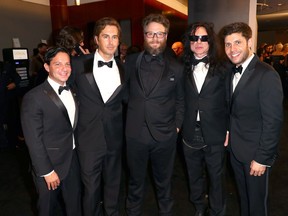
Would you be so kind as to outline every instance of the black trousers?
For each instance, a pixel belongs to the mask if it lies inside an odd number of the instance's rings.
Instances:
[[[98,152],[78,151],[79,158],[81,170],[81,178],[84,186],[83,203],[83,208],[84,216],[100,216],[104,215],[113,216],[119,216],[119,198],[121,181],[122,165],[122,151],[119,151],[119,149],[107,149],[106,151]]]
[[[55,211],[59,197],[61,194],[63,199],[65,207],[64,208],[67,216],[82,216],[81,209],[81,184],[79,168],[79,164],[75,150],[74,150],[71,164],[70,169],[65,179],[61,180],[60,185],[56,190],[48,190],[48,188],[44,178],[40,177],[33,176],[36,187],[38,194],[38,216],[52,216],[56,215]]]
[[[154,182],[156,186],[156,191],[159,210],[158,215],[168,216],[172,215],[173,199],[171,195],[171,179],[173,171],[176,151],[176,142],[177,136],[175,127],[175,136],[164,142],[157,142],[151,136],[147,127],[143,127],[141,134],[138,140],[127,138],[127,161],[130,173],[129,179],[128,194],[126,205],[127,213],[128,216],[140,216],[143,210],[141,210],[144,197],[145,185],[148,161],[151,160],[152,171]]]
[[[237,160],[237,159],[231,151],[230,153],[230,159],[231,163],[235,176],[236,183],[237,185],[240,198],[240,206],[241,216],[267,216],[268,214],[267,204],[268,200],[268,193],[269,171],[270,167],[267,167],[265,173],[260,176],[250,176],[250,163],[243,163]]]
[[[183,151],[186,164],[189,182],[190,196],[190,200],[195,206],[196,210],[204,212],[207,207],[207,201],[205,197],[206,193],[208,194],[209,208],[210,216],[219,216],[224,215],[225,211],[224,207],[225,202],[224,177],[223,178],[224,171],[225,151],[224,147],[224,143],[221,143],[217,146],[210,146],[206,145],[201,130],[200,124],[197,124],[195,130],[193,143],[189,144],[183,140]],[[207,188],[207,182],[209,183]]]

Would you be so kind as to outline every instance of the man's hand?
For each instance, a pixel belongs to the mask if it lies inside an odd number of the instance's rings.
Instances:
[[[84,55],[90,54],[89,50],[87,49],[83,49],[80,45],[79,48]]]
[[[6,86],[8,90],[12,90],[16,88],[16,84],[13,82],[11,83]]]
[[[263,175],[264,174],[266,170],[266,166],[258,163],[257,162],[253,160],[250,165],[250,175],[259,176]]]
[[[224,143],[224,146],[227,147],[228,146],[229,138],[229,131],[227,131],[226,136]]]
[[[45,180],[49,191],[50,190],[52,189],[53,190],[57,189],[57,188],[60,184],[60,180],[56,172],[54,171],[49,175],[44,177]]]

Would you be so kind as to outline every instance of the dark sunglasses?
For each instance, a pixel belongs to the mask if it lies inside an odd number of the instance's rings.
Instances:
[[[199,38],[201,42],[207,42],[208,40],[208,35],[200,35],[198,36],[194,35],[190,35],[189,38],[190,41],[195,42],[199,40]]]

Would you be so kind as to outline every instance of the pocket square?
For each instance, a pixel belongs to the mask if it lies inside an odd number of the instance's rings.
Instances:
[[[170,81],[175,81],[175,78],[174,77],[170,77],[169,80]]]

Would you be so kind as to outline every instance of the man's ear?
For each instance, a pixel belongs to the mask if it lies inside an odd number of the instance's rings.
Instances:
[[[49,73],[49,69],[50,71],[49,66],[46,62],[44,65],[45,70]]]
[[[94,39],[95,44],[98,46],[98,36],[95,36]]]

